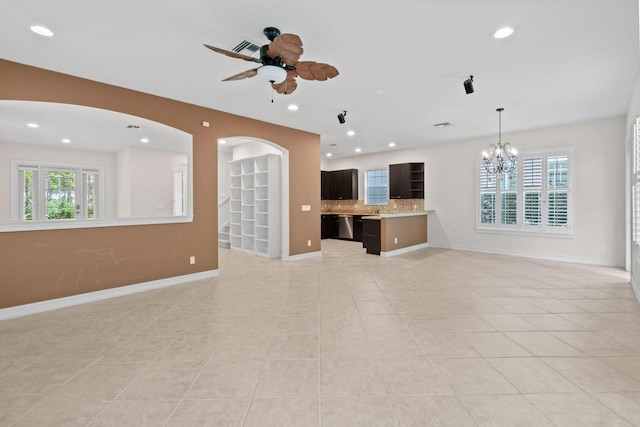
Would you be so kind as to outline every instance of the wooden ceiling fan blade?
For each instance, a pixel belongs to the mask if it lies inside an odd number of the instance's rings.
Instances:
[[[295,65],[298,61],[303,52],[302,42],[299,36],[292,34],[282,34],[275,38],[269,45],[267,53],[271,58],[280,57],[283,63],[290,65]]]
[[[253,77],[253,76],[257,75],[258,71],[258,67],[254,69],[248,70],[237,74],[226,78],[221,81],[225,81],[240,80],[247,78]]]
[[[318,63],[314,61],[301,61],[296,64],[296,70],[301,78],[308,80],[316,80],[323,81],[335,77],[340,74],[335,67],[324,63]]]
[[[204,45],[205,47],[218,53],[231,57],[241,59],[247,61],[261,63],[263,62],[258,58],[256,58],[238,53],[231,51],[226,50],[205,44]]]

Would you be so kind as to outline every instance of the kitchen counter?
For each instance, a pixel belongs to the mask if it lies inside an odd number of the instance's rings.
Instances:
[[[362,216],[362,219],[370,219],[393,218],[405,217],[416,216],[424,216],[434,212],[434,210],[426,210],[422,211],[398,212],[386,213],[382,213],[370,215],[371,214],[366,214]]]
[[[381,256],[391,256],[412,251],[428,246],[427,239],[427,215],[435,211],[426,209],[425,211],[419,211],[388,213],[382,213],[374,215],[365,215],[362,217],[363,223],[363,245],[367,249],[367,253],[378,254]]]

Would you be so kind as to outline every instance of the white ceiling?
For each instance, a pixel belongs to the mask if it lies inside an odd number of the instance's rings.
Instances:
[[[37,145],[51,147],[66,147],[83,150],[111,152],[117,152],[129,146],[187,153],[191,151],[192,138],[190,134],[162,124],[142,118],[117,112],[82,106],[45,102],[16,101],[0,100],[0,142]],[[36,123],[39,128],[28,128],[29,123]],[[70,140],[66,145],[62,140],[64,139]]]
[[[388,142],[396,141],[396,149],[497,134],[497,107],[505,107],[502,120],[503,133],[520,130],[624,115],[640,68],[638,33],[638,0],[376,0],[305,2],[286,0],[181,1],[157,0],[151,1],[23,0],[5,3],[0,19],[0,58],[41,67],[320,134],[323,154],[331,151],[335,157],[352,156],[357,146],[365,153],[389,150]],[[298,90],[291,95],[272,95],[270,86],[257,78],[222,83],[223,78],[253,68],[255,64],[217,54],[201,46],[205,43],[229,50],[245,38],[260,44],[268,43],[261,30],[269,25],[300,36],[306,49],[301,59],[333,64],[341,74],[328,82],[298,80]],[[35,24],[47,26],[56,34],[51,38],[38,37],[28,29]],[[493,31],[507,24],[516,30],[509,39],[494,40]],[[472,73],[476,92],[466,96],[462,82]],[[336,115],[347,109],[346,124],[339,124]],[[434,128],[440,121],[453,123],[449,128]],[[294,113],[286,108],[293,102],[300,107]],[[356,136],[347,137],[346,130],[355,130]]]

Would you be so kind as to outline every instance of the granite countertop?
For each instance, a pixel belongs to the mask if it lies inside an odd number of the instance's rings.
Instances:
[[[337,213],[333,212],[330,214],[334,214],[341,215],[339,214],[348,215],[362,215],[362,219],[372,219],[393,218],[415,216],[422,216],[427,215],[434,212],[434,210],[423,210],[421,211],[399,212],[382,212],[377,214],[347,213]]]

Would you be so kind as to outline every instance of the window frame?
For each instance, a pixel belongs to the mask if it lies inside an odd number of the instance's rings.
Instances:
[[[633,151],[632,180],[631,195],[632,241],[633,245],[640,245],[640,116],[635,118],[633,133],[633,142],[632,147]]]
[[[364,171],[364,206],[387,206],[389,202],[389,168],[376,168],[374,169],[369,169]],[[386,193],[387,195],[385,203],[370,203],[369,188],[386,188]],[[380,171],[385,171],[386,185],[369,186],[369,172],[377,172]]]
[[[104,215],[105,196],[104,191],[104,167],[92,165],[11,160],[11,221],[21,226],[25,226],[35,229],[45,229],[55,223],[72,223],[91,222],[102,219]],[[75,197],[76,205],[80,203],[80,208],[75,218],[61,219],[46,219],[45,175],[51,171],[73,172],[75,176]],[[24,182],[21,170],[33,170],[33,199],[38,201],[34,204],[32,220],[24,220],[24,213],[22,209],[25,201],[22,189]],[[87,173],[97,174],[97,180],[95,184],[97,195],[94,199],[94,209],[93,218],[87,218],[84,196],[85,188],[85,178]]]
[[[503,216],[501,209],[502,194],[514,192],[510,190],[505,190],[501,184],[502,176],[496,175],[495,186],[493,190],[482,187],[483,175],[482,156],[477,156],[476,183],[476,231],[484,233],[509,234],[545,237],[574,238],[574,224],[573,189],[574,151],[573,146],[547,149],[519,153],[517,172],[516,208],[517,212],[515,224],[502,224],[501,220]],[[567,156],[567,187],[559,189],[550,188],[548,184],[548,161],[550,157]],[[553,193],[566,193],[566,226],[554,226],[550,224],[548,216],[549,196]],[[525,224],[525,210],[529,204],[525,205],[525,194],[539,193],[539,224]],[[541,158],[540,181],[540,186],[531,186],[525,187],[525,163],[534,158]],[[481,202],[482,196],[487,194],[495,194],[495,200],[494,223],[483,222]]]

